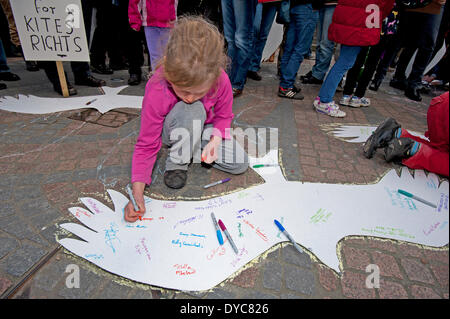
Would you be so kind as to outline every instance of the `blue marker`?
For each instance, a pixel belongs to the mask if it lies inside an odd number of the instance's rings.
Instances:
[[[216,232],[218,240],[220,245],[223,245],[223,239],[216,219],[214,213],[211,213],[211,215],[214,225],[216,229]]]
[[[281,232],[291,241],[295,248],[296,249],[301,253],[303,253],[303,251],[285,229],[278,220],[274,220],[274,222]]]

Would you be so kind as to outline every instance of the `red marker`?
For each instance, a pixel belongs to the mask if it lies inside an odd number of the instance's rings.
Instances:
[[[231,237],[225,226],[221,220],[219,219],[218,223],[222,231],[223,231],[231,245],[235,253],[238,254],[238,250]]]

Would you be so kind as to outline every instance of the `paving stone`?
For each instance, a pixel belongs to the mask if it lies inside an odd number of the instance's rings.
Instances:
[[[271,261],[269,260],[264,263],[263,280],[263,284],[264,288],[271,289],[278,291],[281,291],[282,285],[282,268],[281,264],[275,261]]]
[[[0,229],[9,234],[19,239],[27,239],[43,245],[47,245],[47,243],[35,233],[34,229],[27,223],[13,215],[3,218],[0,224]]]
[[[390,255],[379,252],[374,252],[372,253],[373,263],[375,264],[379,267],[380,273],[381,276],[394,277],[401,279],[403,279],[403,277],[396,261],[394,257]]]
[[[8,278],[0,277],[0,296],[8,290],[12,285],[12,283]]]
[[[380,288],[378,289],[379,295],[381,299],[406,299],[408,298],[408,294],[405,288],[400,284],[395,282],[389,281],[382,279],[380,279]]]
[[[10,238],[0,237],[0,259],[2,258],[19,247],[20,244],[19,243],[16,239]]]
[[[243,296],[243,299],[279,299],[279,297],[273,294],[257,291],[253,291]]]
[[[430,267],[438,282],[443,288],[447,288],[448,290],[449,284],[449,270],[448,266],[442,265],[430,265]]]
[[[284,268],[284,272],[285,282],[286,288],[307,295],[312,295],[315,290],[315,278],[313,272],[309,270],[303,268],[299,268],[294,266],[286,265]]]
[[[440,297],[432,288],[416,285],[412,285],[410,289],[411,289],[411,293],[414,298],[419,299],[441,299],[441,295]]]
[[[236,298],[236,295],[233,293],[229,291],[222,288],[214,288],[212,292],[211,292],[206,295],[206,299],[232,299]]]
[[[342,287],[342,291],[345,297],[349,298],[362,299],[371,299],[376,297],[375,289],[371,289],[366,287],[366,280],[367,276],[362,274],[346,270],[343,272],[341,282]]]
[[[56,287],[59,282],[64,282],[69,274],[69,272],[66,273],[67,266],[72,263],[67,259],[58,260],[55,258],[52,259],[53,262],[47,264],[37,272],[33,278],[33,287],[49,292],[50,292]]]
[[[101,283],[103,278],[97,274],[91,271],[87,270],[80,266],[79,268],[80,280],[79,279],[80,287],[78,288],[74,287],[69,289],[65,283],[62,288],[58,292],[58,296],[62,297],[66,299],[84,299],[93,297],[94,293]],[[67,276],[71,274],[67,273]]]
[[[366,267],[370,264],[372,264],[372,262],[368,253],[364,250],[356,248],[344,246],[343,250],[343,254],[346,264],[347,267],[365,271]]]
[[[324,265],[320,264],[317,264],[316,269],[318,270],[319,280],[320,283],[322,287],[328,291],[334,291],[338,288],[340,280],[339,276],[332,270],[328,267]]]
[[[402,260],[401,258],[401,264],[407,275],[410,280],[422,282],[422,283],[433,284],[434,280],[432,276],[430,271],[421,263],[415,260],[407,258],[403,258]]]
[[[254,266],[244,270],[237,276],[232,280],[232,284],[244,288],[250,288],[254,287],[259,274],[259,270],[258,267]]]
[[[117,283],[112,281],[109,281],[105,287],[103,287],[100,293],[96,295],[96,298],[101,299],[125,299],[130,294],[131,288]]]
[[[10,255],[0,264],[3,269],[9,274],[13,276],[19,277],[23,275],[28,271],[44,256],[48,253],[47,251],[30,245],[25,244]]]
[[[301,254],[296,250],[292,244],[288,244],[281,249],[281,255],[284,261],[285,261],[292,264],[310,269],[311,269],[311,260],[308,254],[306,253],[301,253]]]

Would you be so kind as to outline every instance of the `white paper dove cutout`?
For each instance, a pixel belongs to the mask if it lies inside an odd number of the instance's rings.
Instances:
[[[100,113],[105,113],[112,109],[121,108],[142,108],[143,96],[119,95],[120,92],[128,86],[122,86],[114,88],[104,86],[102,88],[105,93],[104,95],[87,96],[79,97],[57,98],[38,97],[31,95],[30,96],[19,94],[18,98],[10,96],[0,98],[0,109],[12,112],[35,114],[44,114],[86,108],[96,108]],[[85,104],[91,102],[88,106]]]
[[[339,272],[339,263],[336,251],[337,244],[343,237],[351,235],[366,235],[401,240],[436,247],[447,245],[449,237],[448,181],[439,185],[437,175],[416,171],[414,178],[405,167],[399,177],[393,169],[379,183],[371,185],[349,185],[291,182],[285,180],[279,167],[265,167],[254,169],[266,180],[263,184],[220,197],[197,201],[165,201],[146,198],[146,214],[142,221],[131,224],[123,220],[123,209],[129,200],[122,194],[113,190],[107,190],[114,204],[114,211],[93,198],[81,198],[82,203],[89,209],[75,207],[68,209],[84,226],[73,223],[59,225],[85,241],[67,238],[58,240],[60,244],[73,253],[110,272],[138,282],[174,289],[194,291],[210,289],[226,279],[240,268],[276,244],[287,240],[274,224],[274,219],[279,220],[298,243],[311,249],[313,254],[326,265]],[[236,255],[227,241],[220,247],[211,217],[211,212],[224,222],[240,252]],[[439,208],[435,209],[397,193],[398,187],[437,204]],[[263,158],[250,158],[250,165],[265,163],[277,163],[278,156],[276,151],[271,151]]]
[[[334,137],[342,139],[345,139],[346,142],[355,143],[361,143],[365,142],[376,129],[376,126],[352,125],[339,125],[333,124],[332,128],[325,128],[325,130],[329,130]],[[424,135],[413,131],[407,130],[412,135],[420,137],[426,140],[429,140]]]

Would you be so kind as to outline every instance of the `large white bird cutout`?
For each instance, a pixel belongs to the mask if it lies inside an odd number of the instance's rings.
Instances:
[[[449,237],[448,181],[440,183],[437,175],[416,171],[413,177],[405,167],[399,177],[394,169],[390,171],[375,185],[345,185],[286,181],[279,167],[262,167],[254,170],[264,178],[265,183],[212,199],[193,201],[166,201],[146,198],[146,215],[135,223],[127,223],[123,217],[123,210],[129,199],[119,192],[112,190],[107,190],[114,205],[113,210],[93,198],[80,198],[81,202],[89,209],[74,206],[68,210],[85,226],[75,223],[66,223],[59,226],[84,240],[69,238],[60,239],[59,243],[73,253],[110,272],[138,282],[173,289],[192,291],[206,290],[216,286],[253,259],[259,256],[276,244],[287,240],[274,223],[274,219],[280,221],[293,238],[301,245],[308,248],[321,261],[339,273],[339,262],[336,251],[337,243],[344,237],[351,235],[366,235],[399,240],[436,247],[447,245]],[[237,255],[226,240],[223,246],[219,244],[211,216],[212,212],[223,221],[238,249]],[[270,151],[264,158],[250,158],[250,165],[278,163],[278,151]],[[436,204],[436,209],[397,193],[397,189],[403,189]]]
[[[112,109],[123,108],[142,108],[143,96],[125,95],[119,93],[129,86],[122,86],[114,88],[104,86],[102,88],[105,94],[90,96],[86,96],[63,98],[38,97],[33,95],[24,95],[20,94],[16,97],[11,96],[7,96],[0,98],[0,109],[6,111],[33,114],[45,114],[79,109],[82,108],[96,108],[100,113],[105,113]]]

